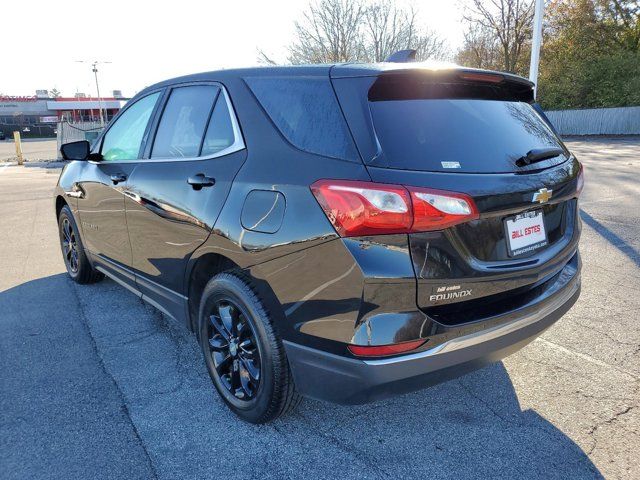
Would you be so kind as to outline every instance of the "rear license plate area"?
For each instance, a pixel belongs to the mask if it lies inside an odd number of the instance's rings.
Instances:
[[[548,240],[544,223],[544,215],[542,210],[533,210],[535,211],[526,212],[515,216],[509,217],[504,220],[505,235],[507,240],[507,248],[509,256],[516,257],[528,254],[548,245]]]

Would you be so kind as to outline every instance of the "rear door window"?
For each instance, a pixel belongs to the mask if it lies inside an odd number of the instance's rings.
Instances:
[[[233,145],[235,140],[233,126],[229,108],[224,95],[220,94],[218,97],[209,122],[202,145],[201,156],[206,156],[213,155]]]
[[[217,86],[209,85],[200,85],[174,88],[171,93],[163,112],[156,134],[150,158],[192,158],[198,156],[205,131],[215,101],[219,94],[220,90]]]
[[[253,77],[244,79],[277,128],[290,143],[301,150],[325,156],[347,160],[358,161],[357,153],[328,77],[313,77]]]
[[[385,167],[408,170],[486,173],[512,172],[518,170],[514,162],[534,149],[553,147],[562,148],[561,142],[530,104],[525,102],[472,99],[441,99],[382,100],[369,102],[374,126],[384,157]],[[555,161],[555,165],[565,160],[564,154]],[[546,161],[545,167],[552,165]]]

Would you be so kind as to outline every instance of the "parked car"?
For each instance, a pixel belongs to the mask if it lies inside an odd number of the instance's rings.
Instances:
[[[198,74],[165,81],[143,90],[130,101],[91,147],[85,140],[61,146],[67,160],[54,195],[62,250],[69,277],[83,285],[108,276],[196,333],[214,386],[231,410],[248,422],[264,423],[293,409],[304,396],[345,404],[363,403],[429,386],[491,363],[523,347],[565,314],[580,295],[580,276],[578,199],[583,185],[582,168],[535,107],[531,82],[510,74],[455,67],[430,68],[413,62],[252,68]]]
[[[6,140],[5,139],[6,137],[4,131],[0,130],[0,141]]]

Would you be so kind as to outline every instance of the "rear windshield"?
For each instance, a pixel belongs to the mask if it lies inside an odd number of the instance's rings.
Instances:
[[[380,166],[399,169],[478,173],[511,172],[521,170],[514,162],[534,149],[553,147],[563,148],[559,140],[530,104],[522,102],[468,99],[415,99],[411,100],[397,100],[375,101],[369,103],[375,129],[383,153]],[[539,164],[540,168],[563,162],[566,158],[562,157]]]

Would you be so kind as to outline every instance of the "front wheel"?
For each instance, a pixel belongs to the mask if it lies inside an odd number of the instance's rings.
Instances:
[[[78,229],[71,212],[68,206],[64,206],[61,211],[58,218],[59,233],[61,248],[65,265],[69,276],[76,282],[80,284],[85,284],[98,282],[104,278],[103,274],[95,270],[90,263],[85,253]]]
[[[296,390],[281,340],[275,331],[270,317],[248,279],[241,272],[224,272],[211,279],[204,290],[199,311],[199,338],[206,365],[215,388],[230,409],[241,418],[252,423],[265,423],[291,411],[298,405],[301,399]]]

